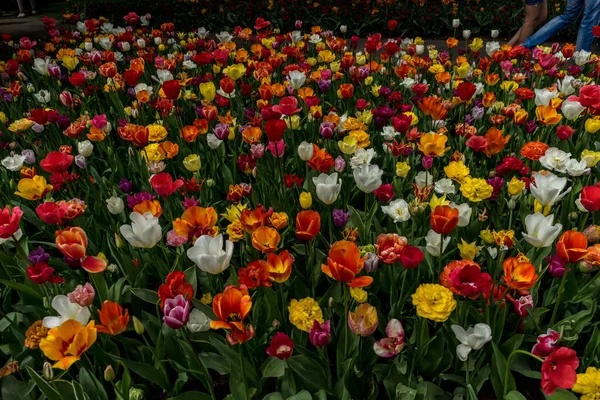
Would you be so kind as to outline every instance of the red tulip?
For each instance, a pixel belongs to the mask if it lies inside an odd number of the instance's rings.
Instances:
[[[470,101],[477,90],[477,88],[473,83],[469,82],[461,82],[458,86],[457,88],[457,92],[460,99],[465,102]]]
[[[125,71],[122,76],[127,84],[127,85],[132,86],[136,86],[138,82],[139,76],[137,71],[133,70],[130,69]]]
[[[405,133],[408,132],[412,122],[412,118],[410,115],[400,114],[398,115],[397,115],[392,118],[392,122],[395,130],[401,133]]]
[[[19,228],[19,224],[23,214],[22,210],[17,206],[12,208],[12,211],[8,206],[1,210],[0,211],[0,239],[8,239],[17,232]]]
[[[560,347],[552,352],[543,362],[541,367],[542,377],[541,385],[543,392],[547,395],[553,394],[557,388],[571,389],[577,380],[577,374],[576,370],[580,362],[575,351],[566,347]]]
[[[183,181],[180,179],[173,181],[172,177],[167,173],[163,172],[152,176],[150,183],[152,187],[157,194],[162,197],[167,197],[174,193],[177,189],[183,185]]]
[[[482,272],[478,266],[465,266],[465,267],[452,270],[449,275],[449,279],[452,286],[458,293],[465,297],[472,299],[478,298],[481,294],[490,292],[492,287],[492,278],[488,273]]]
[[[77,87],[80,87],[86,84],[86,78],[84,74],[80,72],[74,72],[69,78],[69,82],[73,85]]]
[[[31,281],[37,284],[42,284],[47,282],[54,283],[61,283],[65,281],[62,277],[54,275],[54,268],[49,267],[46,263],[40,263],[28,266],[26,272]]]
[[[417,247],[409,245],[405,245],[400,254],[400,261],[403,267],[407,269],[412,269],[417,267],[421,263],[424,258],[424,253]]]
[[[293,352],[294,347],[294,343],[291,339],[287,334],[282,332],[277,332],[273,337],[269,346],[266,350],[266,353],[270,356],[283,360],[290,358]]]
[[[286,124],[284,120],[278,119],[270,119],[272,120],[267,120],[264,129],[269,141],[274,142],[278,142],[281,140],[286,129]]]
[[[65,203],[59,204],[50,201],[40,204],[36,209],[36,213],[43,222],[47,224],[61,224],[65,215],[67,214],[69,206]]]
[[[393,188],[391,184],[383,184],[377,189],[373,191],[373,194],[377,197],[379,201],[386,203],[393,199],[395,195]]]
[[[566,125],[561,125],[556,127],[556,136],[561,140],[567,140],[571,137],[575,130],[571,127]]]
[[[437,206],[431,214],[430,219],[430,223],[431,227],[437,234],[447,235],[458,225],[459,210],[448,206]]]
[[[387,22],[388,29],[391,31],[393,31],[397,28],[398,24],[398,21],[394,19],[392,19]]]
[[[63,153],[59,151],[54,151],[47,154],[45,158],[40,161],[40,166],[47,172],[60,174],[66,171],[70,167],[72,163],[74,158],[72,155]]]
[[[600,26],[594,26],[592,30],[592,32],[594,36],[594,37],[599,38],[600,36]]]
[[[576,98],[580,103],[581,105],[585,107],[600,108],[600,86],[596,85],[588,85],[581,88],[579,94]]]
[[[556,251],[559,258],[566,263],[575,263],[582,259],[587,253],[588,242],[586,237],[583,233],[571,230],[570,230],[563,233],[556,244]]]
[[[291,96],[287,96],[282,98],[279,105],[273,106],[273,110],[282,114],[289,116],[293,115],[302,110],[298,105],[298,101],[295,97]]]
[[[179,81],[175,80],[168,80],[170,81],[165,81],[162,86],[163,91],[167,99],[169,99],[173,100],[179,98],[179,97],[181,90],[180,86]]]
[[[581,204],[586,210],[590,212],[594,212],[600,210],[600,186],[587,186],[582,189],[579,200]]]

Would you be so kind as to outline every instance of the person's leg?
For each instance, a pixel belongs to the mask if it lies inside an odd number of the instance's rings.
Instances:
[[[538,4],[534,5],[525,5],[525,20],[520,30],[520,34],[517,43],[523,43],[530,36],[534,29],[537,25],[538,15],[540,8]]]
[[[577,19],[584,7],[585,0],[567,0],[566,10],[561,15],[556,17],[547,23],[534,34],[527,39],[522,45],[529,48],[533,48],[538,45],[543,43],[549,39],[559,31],[565,28],[577,20]]]
[[[547,0],[545,0],[539,4],[540,9],[539,10],[538,14],[537,25],[536,27],[544,23],[547,19],[548,11]]]
[[[515,34],[507,43],[510,46],[514,46],[519,43],[520,33],[521,35],[522,28],[519,28],[519,29]]]
[[[17,17],[20,18],[25,17],[26,15],[24,11],[23,0],[17,0],[18,7],[19,9],[19,13]]]
[[[592,32],[593,27],[600,21],[600,0],[585,0],[584,15],[579,29],[576,46],[576,50],[582,50],[589,51],[594,40]]]
[[[36,8],[36,4],[35,0],[30,0],[30,2],[32,13],[33,15],[37,14]]]

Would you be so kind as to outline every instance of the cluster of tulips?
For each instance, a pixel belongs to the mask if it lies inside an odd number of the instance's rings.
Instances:
[[[53,18],[43,18],[49,37],[43,41],[1,36],[8,57],[0,61],[0,281],[1,389],[3,398],[94,399],[230,399],[523,398],[600,399],[600,309],[600,184],[600,145],[595,136],[600,129],[600,58],[566,43],[530,50],[475,38],[448,38],[445,48],[427,47],[421,38],[350,37],[315,26],[284,33],[260,17],[253,26],[220,32],[177,30],[173,23],[152,27],[152,16],[129,13],[120,22],[94,18],[78,22],[73,30],[57,27]]]

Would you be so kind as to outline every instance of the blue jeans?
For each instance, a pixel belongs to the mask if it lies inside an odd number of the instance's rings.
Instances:
[[[533,35],[527,39],[523,45],[528,48],[533,48],[547,41],[559,31],[574,23],[578,18],[582,11],[584,13],[578,33],[576,45],[577,50],[584,50],[589,51],[594,40],[592,32],[593,27],[600,21],[600,0],[567,0],[567,5],[562,15],[556,17],[547,23]]]

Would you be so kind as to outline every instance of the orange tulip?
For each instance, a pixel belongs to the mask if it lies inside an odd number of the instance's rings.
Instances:
[[[496,99],[496,97],[494,93],[492,92],[485,92],[483,97],[482,99],[482,103],[484,106],[485,107],[490,107],[495,103]]]
[[[428,96],[424,98],[418,103],[419,107],[424,114],[430,116],[435,120],[444,120],[447,114],[447,111],[442,102],[442,98],[434,96]]]
[[[361,258],[359,248],[354,242],[342,240],[334,243],[329,251],[328,260],[328,265],[322,264],[321,269],[323,273],[338,281],[344,282],[350,287],[364,287],[369,285],[373,282],[373,278],[369,276],[356,277],[364,267],[364,261],[366,257]]]
[[[176,156],[179,152],[179,146],[170,141],[167,141],[160,143],[157,149],[157,151],[167,159],[171,159]]]
[[[458,41],[456,38],[452,37],[451,37],[446,40],[447,47],[450,49],[454,48],[458,45]]]
[[[442,272],[440,276],[440,284],[450,290],[456,294],[460,294],[459,290],[455,289],[450,280],[450,275],[453,271],[457,269],[461,269],[467,267],[475,267],[481,269],[480,265],[470,260],[459,260],[457,261],[453,261],[447,264]]]
[[[201,236],[206,234],[214,237],[218,234],[219,228],[215,226],[218,219],[218,215],[213,207],[205,208],[197,206],[192,206],[185,211],[182,216],[173,222],[173,227],[175,231],[179,236],[183,236],[188,238],[188,240],[192,241]]]
[[[448,234],[457,226],[458,222],[459,214],[459,210],[446,205],[442,206],[437,206],[431,214],[430,219],[430,223],[431,227],[436,233],[444,235]]]
[[[251,241],[254,248],[264,253],[268,253],[272,252],[276,250],[280,240],[280,236],[276,229],[269,227],[261,226],[252,233]]]
[[[570,263],[575,263],[582,259],[587,253],[588,242],[586,237],[583,233],[571,230],[569,230],[562,234],[556,246],[557,255],[563,262]]]
[[[254,210],[246,209],[242,210],[240,217],[240,221],[243,227],[248,233],[252,233],[265,224],[269,218],[272,214],[272,210],[266,210],[263,205],[258,205]]]
[[[448,139],[447,136],[436,133],[427,133],[422,136],[418,145],[419,150],[426,156],[430,156],[435,157],[439,156],[445,153],[445,152],[451,148],[445,146]]]
[[[340,96],[344,99],[348,99],[352,97],[354,93],[354,87],[352,84],[346,83],[342,83],[339,88],[340,94]]]
[[[40,341],[39,347],[43,352],[46,357],[56,362],[52,367],[59,369],[66,370],[74,363],[79,360],[81,355],[91,347],[95,342],[97,338],[97,332],[94,321],[90,321],[87,326],[83,326],[78,321],[70,319],[66,321],[59,326],[50,330],[45,338]]]
[[[142,215],[146,212],[150,212],[154,216],[158,218],[161,216],[163,211],[159,201],[157,200],[145,200],[133,207],[133,211],[138,213]]]
[[[79,260],[85,257],[88,243],[87,235],[83,229],[79,227],[69,227],[63,230],[56,231],[55,236],[55,240],[57,248],[63,255],[70,258]]]
[[[503,137],[502,134],[502,130],[492,127],[487,131],[485,136],[486,140],[486,146],[484,150],[487,157],[491,157],[504,149],[505,145],[510,139],[510,135]]]
[[[558,123],[562,119],[562,115],[557,112],[556,109],[551,106],[543,106],[541,105],[536,108],[536,116],[539,122],[544,125],[553,125]]]
[[[117,335],[124,331],[127,327],[130,317],[127,309],[125,309],[123,313],[123,308],[118,303],[107,300],[103,302],[101,310],[99,311],[100,319],[103,325],[97,325],[96,327],[99,332],[113,335]]]
[[[288,215],[284,212],[274,212],[269,219],[270,224],[275,228],[279,230],[285,228],[288,224]]]
[[[270,280],[280,283],[287,281],[291,275],[294,258],[286,249],[278,255],[274,253],[267,254],[267,260],[265,268],[264,267],[265,271],[268,275]]]
[[[518,290],[529,290],[534,284],[538,277],[535,268],[530,262],[520,261],[517,257],[512,257],[505,260],[503,264],[504,277],[503,278],[508,287]]]
[[[217,294],[213,300],[213,311],[218,319],[210,322],[211,329],[224,329],[230,331],[227,335],[227,339],[230,344],[243,343],[251,339],[254,335],[254,330],[252,325],[245,326],[243,321],[252,308],[252,301],[246,289],[231,285],[226,287],[223,293]]]
[[[307,241],[312,239],[317,236],[320,231],[320,215],[318,212],[310,210],[306,210],[298,213],[296,217],[296,238],[300,240]]]

